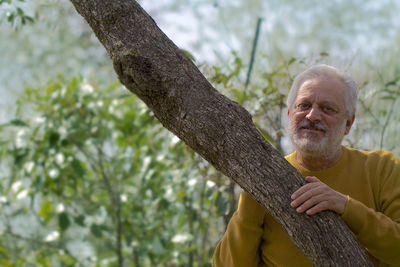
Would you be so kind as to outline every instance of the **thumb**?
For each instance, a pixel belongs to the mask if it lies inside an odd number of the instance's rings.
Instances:
[[[305,179],[306,181],[310,183],[313,182],[319,182],[320,181],[317,177],[313,176],[307,176]]]

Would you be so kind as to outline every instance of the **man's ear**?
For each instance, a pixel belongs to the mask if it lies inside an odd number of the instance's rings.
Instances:
[[[290,109],[288,109],[287,114],[288,118],[290,115]]]
[[[346,122],[345,135],[347,135],[350,131],[351,128],[353,124],[355,119],[355,115],[351,116],[353,117],[347,119]]]

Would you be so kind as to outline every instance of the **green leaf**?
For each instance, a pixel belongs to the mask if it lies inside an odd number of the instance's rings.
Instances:
[[[71,162],[71,166],[77,175],[78,176],[81,178],[84,174],[85,173],[84,169],[81,164],[79,160],[75,159]]]
[[[7,20],[8,22],[12,22],[14,19],[15,14],[13,13],[12,13],[8,16]]]
[[[36,259],[37,260],[35,260],[38,266],[50,267],[51,265],[50,259],[48,255],[46,255],[46,253],[42,251],[41,252],[37,254]]]
[[[84,227],[85,226],[84,219],[85,221],[85,217],[82,215],[80,215],[74,218],[74,222],[80,226]]]
[[[17,11],[18,15],[23,16],[24,14],[23,10],[21,8],[17,8]]]
[[[51,217],[53,210],[53,206],[52,202],[48,201],[47,201],[43,203],[40,209],[39,214],[40,217],[47,221]]]
[[[28,156],[29,152],[29,149],[25,148],[27,149],[20,149],[16,150],[16,152],[14,156],[14,163],[15,165],[19,165],[24,162],[25,157]]]
[[[261,128],[258,128],[259,130],[262,134],[265,139],[269,142],[273,142],[275,141],[273,137],[265,130]]]
[[[50,131],[48,136],[48,140],[50,147],[54,147],[57,143],[60,137],[60,136],[57,132],[53,131]]]
[[[194,245],[192,246],[184,247],[184,248],[180,250],[180,252],[184,252],[185,253],[198,250],[199,248],[199,246],[198,245]]]
[[[102,227],[100,225],[96,224],[92,224],[90,228],[91,233],[95,235],[96,237],[101,238],[102,236]]]
[[[6,259],[10,259],[10,257],[7,250],[2,246],[0,246],[0,258],[4,259],[4,260]],[[0,262],[1,264],[1,259]],[[2,266],[4,265],[0,265],[1,266]]]
[[[293,64],[296,60],[297,59],[293,57],[289,60],[288,65],[289,65]]]
[[[181,51],[193,61],[195,61],[195,57],[189,52],[187,50],[181,49]]]
[[[29,22],[33,23],[34,21],[34,19],[33,18],[29,16],[25,16],[24,18]]]
[[[59,226],[63,232],[64,231],[70,226],[70,221],[68,215],[64,212],[59,215]]]
[[[26,127],[29,127],[29,125],[23,121],[22,120],[14,119],[16,120],[12,120],[8,123],[11,125],[16,126]]]
[[[388,95],[380,97],[381,99],[386,100],[392,100],[392,101],[397,99],[395,97],[390,95]]]
[[[73,267],[71,266],[76,266],[76,260],[71,256],[67,254],[58,254],[57,257],[60,261],[62,264],[59,266],[68,266]]]
[[[62,139],[61,141],[61,145],[64,146],[64,147],[69,145],[70,143],[68,139]]]
[[[0,266],[9,267],[13,267],[13,264],[10,262],[4,259],[0,259]]]
[[[159,203],[160,208],[163,209],[167,209],[169,207],[170,203],[169,201],[164,198],[162,198]]]
[[[187,192],[185,190],[182,190],[178,191],[176,195],[178,200],[181,201],[182,201],[183,198],[187,196]]]

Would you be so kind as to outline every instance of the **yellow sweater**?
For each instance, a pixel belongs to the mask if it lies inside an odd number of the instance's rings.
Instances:
[[[347,203],[342,218],[354,233],[360,242],[368,251],[375,266],[400,266],[400,163],[398,158],[388,151],[380,151],[366,152],[343,147],[341,159],[332,167],[321,171],[310,171],[299,165],[296,159],[296,152],[289,155],[285,158],[305,176],[315,176],[334,189],[351,197]],[[243,192],[239,201],[239,206],[232,218],[225,234],[215,250],[213,261],[213,267],[226,266],[230,267],[273,266],[312,266],[312,264],[292,242],[282,226],[260,205],[247,194]]]

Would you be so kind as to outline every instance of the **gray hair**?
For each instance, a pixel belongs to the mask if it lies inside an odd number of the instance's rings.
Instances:
[[[357,102],[357,84],[350,75],[332,66],[321,64],[319,65],[315,65],[298,75],[294,80],[288,95],[287,102],[287,106],[290,110],[293,107],[298,91],[305,81],[321,77],[336,77],[340,79],[344,84],[347,88],[347,93],[345,97],[346,114],[348,117],[352,117],[355,114]]]

